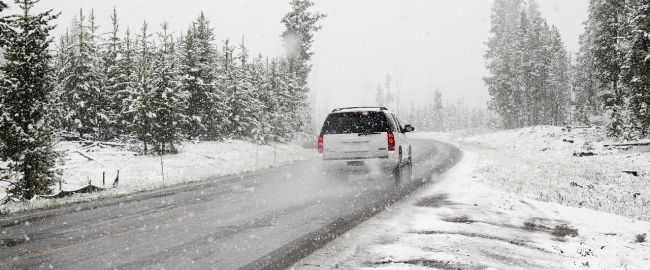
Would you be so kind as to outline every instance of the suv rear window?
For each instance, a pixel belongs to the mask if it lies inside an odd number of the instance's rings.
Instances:
[[[358,133],[364,133],[387,132],[390,130],[389,124],[385,115],[383,112],[373,111],[366,111],[362,112],[354,112],[334,113],[329,115],[325,121],[322,130],[322,134],[335,134]]]

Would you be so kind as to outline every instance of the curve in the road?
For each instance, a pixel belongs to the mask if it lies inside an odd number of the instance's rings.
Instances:
[[[440,174],[446,171],[455,165],[462,158],[462,153],[458,148],[446,143],[437,142],[443,149],[437,148],[433,152],[429,152],[431,156],[425,155],[421,155],[416,158],[415,165],[421,172],[414,174],[413,180],[401,183],[399,188],[392,192],[387,193],[388,195],[383,200],[372,203],[350,215],[339,218],[333,222],[317,230],[307,234],[297,239],[245,266],[240,268],[240,270],[277,269],[285,269],[323,246],[329,242],[370,218],[411,193],[429,181],[434,174]],[[431,167],[426,166],[431,163]]]
[[[461,153],[457,148],[448,144],[429,140],[416,140],[414,144],[414,178],[396,183],[382,174],[346,173],[336,176],[322,173],[318,160],[313,160],[244,176],[223,178],[94,202],[82,203],[60,208],[0,217],[0,269],[139,269],[148,268],[185,269],[283,269],[407,195],[430,180],[432,175],[444,172],[459,160]]]

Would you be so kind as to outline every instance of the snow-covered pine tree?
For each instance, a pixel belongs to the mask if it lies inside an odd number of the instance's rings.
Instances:
[[[3,46],[6,62],[0,68],[4,77],[0,82],[0,108],[2,108],[0,119],[0,156],[3,161],[7,161],[6,169],[0,172],[3,180],[13,183],[9,188],[10,196],[26,199],[30,199],[39,194],[48,194],[51,190],[51,186],[57,179],[60,173],[55,169],[59,155],[54,149],[55,131],[52,125],[52,116],[53,88],[50,64],[51,58],[49,47],[51,40],[49,33],[55,27],[50,23],[59,16],[50,10],[32,15],[32,10],[39,0],[22,0],[17,2],[23,13],[12,16],[3,17],[2,22],[9,24],[3,35]]]
[[[0,48],[4,47],[6,42],[9,41],[6,39],[6,35],[5,33],[9,31],[9,29],[5,18],[0,17]],[[0,1],[0,12],[3,12],[8,6],[1,0]]]
[[[650,0],[641,0],[633,14],[631,22],[630,21],[633,37],[629,50],[627,53],[623,70],[623,82],[629,89],[631,116],[638,125],[642,136],[646,136],[650,131]]]
[[[510,112],[510,117],[513,122],[515,127],[520,127],[528,124],[528,117],[532,108],[528,107],[531,85],[532,83],[529,75],[533,73],[535,67],[533,62],[534,50],[530,49],[535,47],[531,43],[532,32],[530,19],[526,11],[521,9],[520,14],[519,23],[517,29],[516,37],[513,41],[513,47],[515,48],[513,52],[513,59],[509,68],[515,72],[515,76],[512,82],[512,91],[508,102],[512,104],[507,106],[513,109]]]
[[[227,41],[224,45],[225,62],[224,63],[224,71],[227,77],[226,88],[226,92],[228,107],[229,127],[230,131],[228,135],[232,138],[241,139],[253,138],[251,132],[258,127],[256,119],[261,111],[261,105],[259,101],[256,97],[257,87],[255,84],[255,76],[254,71],[249,62],[249,56],[243,40],[239,47],[239,53],[235,60],[233,47],[229,45]]]
[[[573,86],[576,97],[576,108],[577,114],[576,119],[579,123],[590,124],[590,115],[597,115],[601,114],[601,100],[598,96],[599,90],[599,82],[596,75],[593,59],[593,52],[591,49],[593,45],[593,21],[590,17],[585,24],[585,32],[581,34],[579,41],[579,50],[576,56],[576,62],[573,68],[574,71]],[[594,1],[590,1],[590,5],[594,5]]]
[[[528,73],[524,75],[525,85],[525,126],[533,125],[548,124],[548,119],[547,110],[549,102],[549,73],[550,65],[548,45],[549,35],[550,30],[538,7],[537,3],[533,0],[529,0],[527,10],[528,24],[528,35],[526,38],[526,49],[525,53],[529,54],[525,65],[528,69]]]
[[[274,94],[274,80],[275,64],[274,60],[270,62],[268,58],[264,61],[262,61],[262,57],[260,56],[255,59],[254,64],[256,68],[257,77],[256,79],[258,87],[257,99],[259,100],[261,108],[260,114],[258,118],[258,126],[253,138],[254,141],[261,144],[265,144],[277,140],[274,136],[274,126],[277,107],[277,98]]]
[[[72,66],[70,62],[73,58],[74,46],[68,31],[66,33],[60,37],[56,49],[56,51],[52,67],[53,72],[54,94],[55,99],[54,103],[55,105],[52,112],[53,116],[53,124],[57,130],[66,130],[66,125],[65,118],[67,113],[65,103],[65,80],[68,76],[71,69],[66,67]]]
[[[311,50],[313,42],[313,34],[322,28],[318,23],[326,15],[316,12],[312,12],[308,9],[313,6],[312,0],[291,0],[291,11],[283,17],[282,22],[286,28],[282,35],[289,63],[289,67],[291,72],[299,73],[301,78],[305,81],[300,83],[306,84],[306,80],[311,67],[308,62],[310,61],[313,54]]]
[[[292,135],[291,126],[287,118],[290,114],[289,107],[285,104],[292,99],[288,90],[287,82],[288,65],[284,59],[274,59],[271,64],[271,68],[268,77],[271,96],[268,102],[268,108],[271,113],[270,117],[271,129],[271,140],[274,142],[281,142],[288,138],[291,133]]]
[[[491,35],[487,43],[488,49],[485,56],[489,73],[489,76],[484,79],[491,97],[491,107],[495,109],[502,119],[502,124],[504,128],[511,128],[519,126],[517,117],[518,109],[513,101],[513,97],[517,88],[518,71],[515,64],[520,60],[516,58],[517,42],[513,42],[519,37],[518,32],[518,27],[521,22],[521,13],[523,2],[522,0],[496,0],[493,5],[491,19]]]
[[[433,131],[439,131],[439,132],[443,131],[444,124],[443,107],[442,95],[440,91],[436,90],[434,95],[433,110]]]
[[[593,56],[595,77],[598,79],[604,106],[609,115],[608,134],[614,136],[621,136],[625,131],[626,119],[624,91],[619,83],[623,57],[622,47],[620,45],[622,34],[624,14],[624,1],[616,0],[601,0],[591,2],[589,14],[592,43],[589,49]]]
[[[568,104],[558,107],[565,99],[559,100],[559,93],[564,93],[569,80],[567,68],[553,61],[563,61],[568,58],[558,35],[553,32],[539,10],[536,1],[532,0],[527,1],[528,6],[523,8],[524,1],[519,0],[498,0],[494,2],[491,20],[492,26],[492,35],[488,41],[488,50],[485,56],[490,74],[485,80],[491,99],[489,107],[499,115],[505,128],[510,128],[534,125],[559,123],[564,121],[561,116],[566,114],[559,112],[567,110]],[[462,115],[470,115],[469,110],[462,106],[457,106]],[[469,121],[463,118],[464,123],[460,126],[467,126]],[[561,86],[563,89],[554,89]]]
[[[105,130],[106,134],[104,138],[110,139],[121,135],[119,121],[120,115],[122,112],[122,101],[118,94],[124,87],[124,83],[120,81],[123,75],[119,65],[121,60],[122,41],[119,35],[119,24],[115,7],[111,16],[111,24],[112,28],[106,41],[102,46],[101,54],[102,72],[103,79],[102,86],[102,91],[104,99],[104,104],[102,104],[102,108],[106,117],[106,126]]]
[[[152,142],[152,131],[153,119],[155,115],[154,109],[151,103],[151,99],[153,88],[153,56],[154,49],[150,40],[151,35],[148,31],[148,24],[144,22],[140,33],[137,37],[136,52],[136,67],[135,76],[136,78],[135,89],[134,112],[133,129],[136,136],[143,144],[143,153],[148,154],[149,147]]]
[[[106,118],[102,110],[103,98],[101,87],[102,78],[100,64],[100,60],[97,42],[96,29],[92,13],[90,23],[86,24],[86,19],[82,10],[74,30],[75,50],[70,60],[69,71],[65,71],[68,75],[64,81],[64,98],[66,113],[66,118],[69,130],[78,132],[81,138],[91,135],[94,138],[103,135],[102,131],[105,126],[105,122]]]
[[[282,89],[286,94],[285,98],[280,103],[283,107],[281,110],[283,119],[286,123],[285,129],[285,133],[281,135],[284,141],[287,141],[299,137],[303,138],[311,133],[307,130],[312,127],[309,123],[311,121],[307,97],[308,92],[302,82],[302,79],[299,74],[292,71],[290,61],[283,61],[281,67]]]
[[[89,42],[87,43],[89,47],[89,53],[91,57],[93,71],[95,74],[99,91],[95,97],[95,106],[94,110],[96,114],[94,122],[95,128],[94,137],[101,140],[106,140],[111,139],[114,135],[110,132],[112,119],[110,117],[110,103],[111,97],[110,92],[106,91],[106,74],[103,69],[104,65],[102,55],[102,37],[98,32],[99,27],[96,23],[96,17],[92,8],[88,18],[89,20]]]
[[[214,41],[214,32],[203,12],[186,32],[181,49],[181,69],[182,77],[181,86],[184,92],[188,92],[188,100],[187,115],[189,119],[186,132],[190,137],[197,138],[202,137],[213,140],[218,140],[222,138],[228,124],[225,120],[225,105],[221,91],[221,87],[217,86],[219,64],[218,60],[219,56]]]
[[[192,24],[185,34],[179,41],[179,69],[181,76],[180,86],[182,91],[187,94],[188,102],[188,106],[185,115],[189,118],[183,131],[191,138],[199,138],[206,133],[206,128],[202,120],[202,108],[206,107],[208,103],[207,96],[200,87],[200,81],[198,69],[198,57],[196,51],[197,47],[194,35],[194,30],[196,26]]]
[[[266,73],[265,66],[263,63],[262,56],[260,55],[252,59],[249,64],[249,74],[252,84],[251,95],[252,101],[250,111],[251,115],[251,124],[254,126],[249,135],[249,139],[257,143],[265,143],[269,142],[268,138],[270,129],[266,112],[265,104],[262,100],[262,96],[267,87],[265,77],[266,79]]]
[[[326,16],[317,12],[313,12],[308,9],[313,6],[312,0],[290,0],[291,10],[285,15],[281,21],[286,26],[282,36],[286,52],[288,66],[291,77],[289,87],[291,93],[296,102],[292,102],[296,107],[290,108],[290,110],[296,112],[293,125],[296,131],[300,131],[310,136],[314,133],[310,115],[311,115],[307,99],[309,90],[307,83],[308,76],[311,70],[311,66],[310,61],[313,54],[311,49],[313,42],[314,33],[321,29],[321,26],[317,23]],[[293,135],[288,134],[290,138]]]
[[[150,104],[152,112],[151,119],[151,139],[155,150],[158,154],[175,153],[176,149],[174,145],[180,141],[182,136],[183,114],[185,110],[185,106],[183,98],[180,91],[179,82],[179,75],[174,41],[169,32],[169,27],[167,23],[163,23],[161,26],[162,31],[159,35],[160,44],[155,54],[153,66],[153,89],[151,93]]]
[[[567,124],[569,109],[570,93],[571,89],[570,84],[570,62],[568,54],[561,39],[560,33],[557,27],[553,26],[550,35],[550,43],[549,50],[551,63],[549,71],[550,80],[549,88],[549,96],[547,102],[547,113],[550,118],[546,120],[546,124],[559,125]]]
[[[114,92],[113,108],[120,112],[117,116],[115,124],[116,133],[122,136],[134,134],[134,120],[136,112],[137,84],[137,60],[136,45],[134,41],[131,37],[130,29],[127,28],[120,50],[116,68],[118,77],[116,78],[113,90]]]

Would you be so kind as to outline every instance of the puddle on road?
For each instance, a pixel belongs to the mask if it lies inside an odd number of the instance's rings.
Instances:
[[[24,238],[20,238],[18,239],[0,239],[0,247],[12,247],[26,242],[27,240]]]

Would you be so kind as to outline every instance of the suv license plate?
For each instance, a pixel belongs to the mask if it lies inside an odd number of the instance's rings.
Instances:
[[[364,166],[364,161],[348,161],[347,164],[349,166]]]

